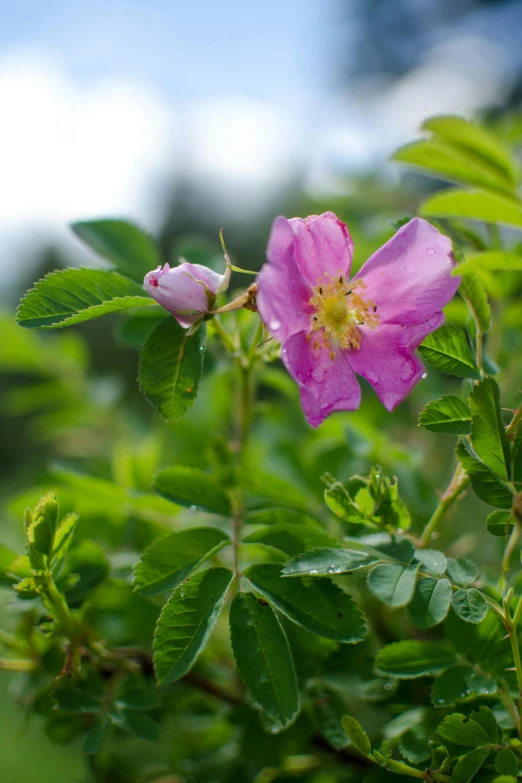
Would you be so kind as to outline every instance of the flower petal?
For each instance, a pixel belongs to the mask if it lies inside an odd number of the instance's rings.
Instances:
[[[294,255],[294,244],[295,238],[289,221],[283,217],[277,217],[273,224],[267,250],[268,263],[263,266],[258,278],[257,307],[262,320],[273,336],[284,343],[291,335],[308,328],[313,307],[308,303],[313,293],[297,267]]]
[[[359,349],[345,352],[352,369],[367,380],[371,384],[382,403],[389,411],[393,410],[410,392],[423,375],[424,367],[414,351],[427,335],[439,327],[444,319],[443,313],[439,312],[423,323],[410,326],[390,325],[383,325],[373,330],[364,327],[360,329],[362,337]]]
[[[331,276],[339,274],[349,277],[353,255],[353,241],[345,224],[334,214],[330,212],[326,212],[319,216],[310,216],[305,219],[294,218],[289,221],[295,234],[295,257],[301,273],[311,286],[317,286],[320,277],[326,272]]]
[[[454,295],[460,283],[460,278],[449,276],[456,262],[453,256],[451,241],[428,222],[415,217],[405,225],[363,265],[356,277],[363,279],[367,287],[365,294],[375,304],[382,323],[399,324],[409,324],[422,323],[444,307]]]
[[[211,308],[221,276],[201,265],[184,262],[178,266],[171,268],[167,265],[162,269],[150,272],[145,276],[144,285],[148,293],[161,305],[176,317],[178,321],[183,327],[187,327],[200,320],[202,314],[207,313]],[[191,315],[185,311],[195,311]]]
[[[361,396],[360,388],[354,373],[347,360],[346,351],[338,351],[335,360],[330,359],[329,351],[322,347],[318,355],[312,352],[311,343],[306,341],[306,331],[291,336],[284,344],[282,350],[282,359],[289,373],[300,386],[302,406],[307,420],[313,427],[317,427],[327,416],[336,411],[358,409]]]

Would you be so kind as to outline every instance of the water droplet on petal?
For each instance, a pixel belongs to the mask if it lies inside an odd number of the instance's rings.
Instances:
[[[323,410],[327,409],[329,407],[329,403],[327,402],[321,402],[319,406],[320,409]]]
[[[366,377],[367,377],[368,382],[374,384],[378,382],[378,376],[373,373],[367,373]]]
[[[414,367],[413,363],[407,362],[402,366],[401,378],[404,382],[408,382],[412,377],[415,371],[415,367]]]
[[[450,265],[452,264],[452,260],[449,258],[448,257],[445,261],[446,264]]]
[[[276,330],[280,328],[281,326],[281,322],[275,319],[269,322],[269,328],[273,330]]]
[[[437,251],[433,248],[429,248],[426,250],[426,254],[429,255],[434,255],[436,252]]]
[[[287,351],[284,347],[282,350],[283,355],[284,354],[288,353],[287,352]]]
[[[193,512],[197,510],[197,509],[196,505],[191,505],[189,508],[189,510]]]

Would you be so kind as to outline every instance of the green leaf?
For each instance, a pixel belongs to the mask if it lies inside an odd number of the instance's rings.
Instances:
[[[170,534],[156,541],[147,549],[134,569],[134,580],[135,590],[145,596],[153,596],[165,591],[176,588],[180,584],[207,559],[211,557],[230,542],[228,536],[216,528],[204,527],[197,527]]]
[[[177,465],[160,470],[155,476],[154,487],[158,493],[169,500],[194,510],[199,509],[229,517],[233,511],[228,493],[208,474],[198,469]]]
[[[27,516],[26,533],[30,556],[34,553],[41,555],[50,556],[52,552],[55,533],[57,525],[58,515],[58,501],[54,492],[50,492],[41,498],[34,510],[33,514]],[[40,563],[34,563],[33,567],[38,568]]]
[[[17,309],[17,321],[22,327],[52,329],[78,324],[109,313],[117,312],[140,306],[155,305],[154,300],[147,296],[141,286],[111,270],[77,269],[70,268],[51,273],[36,283],[35,287],[27,292]]]
[[[459,434],[469,434],[471,427],[471,413],[468,404],[457,397],[450,395],[445,395],[441,399],[430,402],[420,414],[418,424],[433,432]]]
[[[8,586],[12,584],[15,579],[12,570],[12,565],[17,558],[17,556],[15,552],[2,544],[0,544],[0,584]]]
[[[67,563],[68,572],[77,575],[77,580],[71,587],[66,589],[65,593],[69,606],[74,607],[79,606],[82,602],[109,574],[110,566],[104,551],[100,546],[93,541],[83,539],[80,544],[70,551]]]
[[[470,747],[485,745],[489,743],[489,737],[485,730],[480,724],[460,713],[455,713],[446,716],[438,728],[438,733],[445,739],[455,744]]]
[[[180,326],[174,318],[169,316],[155,327],[147,339],[141,351],[138,378],[140,389],[151,404],[158,409],[167,421],[175,422],[182,418],[195,402],[202,372],[206,338],[206,327],[202,324],[194,334]]]
[[[462,327],[444,323],[439,329],[429,335],[418,348],[424,360],[439,371],[460,377],[478,380],[481,376],[471,349],[466,331]]]
[[[511,488],[493,473],[489,467],[479,459],[469,443],[465,438],[461,438],[457,445],[456,454],[460,463],[470,478],[471,484],[476,495],[485,502],[497,508],[512,509],[513,495]]]
[[[495,271],[522,271],[522,255],[513,252],[505,251],[484,251],[473,254],[468,254],[463,262],[457,265],[452,271],[452,275],[457,275],[473,273],[479,273],[484,270]]]
[[[410,641],[406,640],[388,644],[379,651],[375,659],[375,668],[382,674],[401,679],[413,679],[443,671],[454,664],[456,660],[455,654],[448,646],[434,642]]]
[[[157,742],[161,734],[161,726],[155,721],[147,715],[139,712],[123,711],[111,714],[111,720],[117,726],[128,733],[143,739],[153,742]]]
[[[232,647],[240,676],[252,695],[256,703],[266,714],[273,729],[281,730],[287,727],[296,717],[299,707],[299,699],[296,675],[288,641],[279,621],[271,607],[264,601],[257,599],[253,593],[236,593],[230,609],[230,624]]]
[[[485,705],[481,705],[478,710],[471,713],[470,718],[480,725],[481,725],[488,736],[490,743],[497,744],[502,738],[502,732],[491,709]]]
[[[426,200],[420,207],[419,214],[424,217],[437,217],[460,218],[483,221],[487,223],[497,223],[522,228],[522,206],[520,202],[491,193],[480,191],[469,191],[454,189],[437,194]]]
[[[325,578],[315,578],[297,577],[290,579],[281,579],[281,565],[267,563],[252,565],[244,574],[257,590],[278,609],[291,620],[314,634],[345,643],[354,643],[362,640],[366,632],[364,617],[350,595]]]
[[[489,533],[496,536],[505,536],[510,534],[514,525],[512,514],[507,511],[495,511],[488,515],[486,519],[486,528]]]
[[[445,573],[447,566],[447,560],[444,554],[438,550],[424,549],[415,549],[415,557],[416,561],[420,562],[423,567],[435,575],[440,577]]]
[[[299,510],[288,508],[275,508],[260,509],[249,511],[245,514],[244,523],[248,525],[272,525],[311,524],[317,526],[317,520],[313,517]]]
[[[344,715],[342,719],[342,726],[348,737],[352,745],[364,756],[369,756],[371,752],[371,745],[367,734],[355,718],[349,715]]]
[[[147,233],[131,222],[122,220],[107,219],[72,223],[71,227],[74,233],[99,255],[112,262],[115,267],[123,274],[141,283],[146,273],[157,268],[161,263],[161,257],[157,246],[153,239]]]
[[[177,587],[166,605],[162,609],[156,628],[154,639],[154,664],[159,684],[168,683],[179,679],[190,670],[199,654],[204,647],[217,620],[228,589],[234,576],[232,572],[224,568],[213,568],[196,574]]]
[[[495,681],[484,675],[477,674],[470,666],[458,665],[448,669],[434,680],[431,691],[431,702],[436,707],[451,707],[460,701],[465,701],[474,696],[493,695],[497,690]]]
[[[406,565],[409,565],[415,557],[416,550],[412,542],[408,539],[393,536],[389,542],[375,544],[371,549],[383,555],[384,559],[388,559],[394,560]]]
[[[349,746],[350,742],[345,733],[342,727],[342,718],[346,711],[346,705],[343,699],[332,689],[325,687],[321,684],[314,686],[311,693],[314,713],[320,732],[332,747],[336,750],[340,750]]]
[[[468,783],[474,778],[476,774],[482,766],[489,753],[488,749],[479,747],[471,751],[459,760],[453,771],[450,779],[451,783]]]
[[[401,148],[393,154],[393,159],[407,165],[423,169],[426,174],[448,181],[488,189],[497,190],[508,195],[512,192],[513,187],[500,172],[480,159],[474,159],[444,141],[435,140],[431,141],[418,141]]]
[[[467,303],[482,333],[488,333],[491,323],[491,310],[486,290],[482,279],[476,274],[473,273],[463,274],[459,289],[460,293]]]
[[[305,553],[295,558],[284,566],[282,576],[331,576],[341,574],[351,573],[361,568],[365,568],[378,562],[378,557],[359,550],[324,548]]]
[[[518,763],[517,758],[513,752],[508,748],[503,748],[496,755],[494,764],[496,772],[501,775],[511,775],[516,776],[518,769]]]
[[[369,517],[366,509],[358,505],[351,496],[346,488],[339,482],[335,482],[324,491],[324,499],[327,506],[334,514],[345,521],[354,523],[365,524],[372,524],[371,518]],[[365,484],[361,483],[357,485],[357,490],[361,488]]]
[[[475,581],[478,576],[478,569],[474,562],[469,557],[461,557],[456,559],[452,558],[447,558],[447,574],[454,583],[466,587]]]
[[[384,603],[391,607],[396,608],[404,606],[411,600],[414,592],[417,577],[417,573],[419,566],[415,564],[407,566],[393,563],[394,564],[380,564],[374,567],[368,576],[367,580],[370,591]]]
[[[461,619],[468,623],[477,624],[481,622],[487,614],[488,608],[486,600],[480,591],[474,588],[459,590],[454,594],[452,602],[452,608]]]
[[[509,150],[505,147],[500,138],[488,129],[458,116],[448,115],[442,115],[426,119],[421,128],[432,132],[457,149],[468,155],[470,159],[486,165],[504,179],[507,185],[511,187],[516,185],[518,176],[517,169]]]
[[[408,612],[410,617],[416,626],[424,629],[432,627],[440,623],[446,616],[450,606],[452,594],[452,590],[450,582],[446,579],[425,578],[418,581],[415,593],[413,599],[408,607]]]
[[[102,705],[100,698],[77,688],[64,688],[54,691],[53,696],[55,703],[54,709],[66,712],[75,713],[84,713],[99,712]]]
[[[501,414],[500,403],[500,393],[498,385],[493,378],[487,377],[474,386],[469,398],[469,402],[472,414],[471,439],[472,445],[477,457],[481,460],[498,476],[504,480],[509,480],[511,467],[511,454]]]
[[[74,533],[79,519],[78,515],[74,513],[70,513],[61,520],[56,530],[52,555],[53,559],[53,567],[56,567],[65,557],[73,540]]]
[[[107,716],[100,715],[99,717],[84,736],[82,743],[82,751],[88,755],[94,755],[98,753],[106,740],[111,726],[111,724]]]
[[[318,526],[294,523],[269,525],[249,534],[243,539],[245,543],[262,543],[280,550],[292,557],[315,547],[335,547],[337,543],[335,539]]]
[[[142,308],[137,308],[128,315],[127,314],[122,317],[117,327],[116,333],[117,341],[126,347],[137,350],[141,350],[146,341],[155,327],[161,322],[165,320],[165,309],[159,306],[149,306]]]

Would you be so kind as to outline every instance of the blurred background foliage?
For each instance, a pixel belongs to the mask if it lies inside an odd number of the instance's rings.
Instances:
[[[205,120],[210,135],[195,135],[201,159],[220,158],[222,168],[197,173],[182,166],[183,150],[162,149],[162,174],[136,183],[127,171],[111,170],[111,155],[103,154],[109,182],[119,179],[141,192],[133,201],[114,189],[106,203],[103,175],[95,180],[101,203],[77,200],[80,175],[69,200],[63,172],[23,165],[16,172],[27,192],[35,185],[43,206],[32,211],[6,187],[1,202],[7,216],[0,220],[0,266],[5,282],[0,293],[0,502],[4,543],[20,548],[22,512],[50,488],[57,489],[62,512],[77,511],[82,519],[77,536],[100,547],[100,568],[109,557],[114,577],[101,588],[99,624],[114,645],[149,639],[155,620],[154,606],[134,594],[126,578],[137,554],[172,524],[172,509],[150,491],[156,469],[175,462],[202,468],[220,467],[234,409],[234,377],[217,348],[210,351],[197,403],[182,422],[167,426],[142,398],[136,386],[137,351],[151,326],[147,316],[108,317],[56,334],[32,333],[13,324],[18,296],[47,271],[87,261],[77,243],[56,227],[79,217],[126,213],[155,231],[166,260],[179,258],[222,268],[218,232],[222,225],[233,264],[256,270],[262,264],[270,224],[275,213],[302,216],[331,209],[347,222],[355,242],[357,267],[393,232],[392,221],[414,214],[420,202],[443,184],[412,172],[399,175],[383,162],[396,145],[412,140],[422,117],[445,111],[476,112],[520,157],[522,56],[519,44],[522,4],[517,0],[348,0],[324,3],[281,3],[281,30],[293,24],[289,60],[314,40],[310,59],[285,62],[278,22],[279,3],[205,5],[202,33],[183,3],[115,3],[110,15],[116,21],[113,61],[106,52],[105,5],[77,3],[22,3],[9,10],[0,41],[0,94],[10,96],[18,83],[7,79],[15,55],[22,88],[12,100],[39,103],[43,126],[24,127],[18,149],[7,136],[0,158],[21,159],[33,139],[40,160],[46,156],[45,141],[61,134],[52,127],[52,102],[45,102],[45,74],[30,91],[34,52],[55,55],[76,86],[79,101],[90,77],[125,77],[142,88],[162,86],[166,112],[173,76],[200,97],[207,76],[211,97],[214,65],[225,75],[218,92],[224,106]],[[386,412],[366,386],[360,411],[332,416],[316,433],[304,423],[296,387],[276,363],[263,377],[256,410],[251,454],[265,472],[284,478],[320,508],[324,489],[319,476],[328,471],[342,481],[379,463],[388,475],[397,475],[417,529],[428,518],[449,475],[454,439],[412,427],[425,403],[445,393],[457,393],[459,381],[432,371],[393,415]],[[184,780],[202,780],[234,751],[234,725],[209,710],[204,698],[179,684],[172,695],[183,704],[183,722],[174,714],[161,742],[153,746],[134,739],[113,747],[105,759],[104,780],[144,780],[176,766],[178,753],[196,759]],[[24,717],[23,687],[14,680],[0,699],[0,769],[9,783],[26,783],[38,768],[38,780],[83,780],[83,763],[77,742],[59,749],[49,744],[44,731],[70,740],[64,725]],[[294,120],[306,116],[304,141],[292,125],[288,145],[274,154],[259,145],[255,111],[225,146],[210,134],[215,117],[223,118],[235,97],[296,106]],[[520,303],[521,272],[503,274],[502,291],[496,277],[485,278],[496,319],[508,328],[491,333],[490,353],[501,367],[522,351]],[[470,532],[469,520],[485,511],[480,501],[469,497],[452,516],[453,555],[474,551],[478,562],[490,562],[498,553],[481,531]],[[300,723],[261,748],[257,731],[243,734],[244,753],[275,766],[293,750],[293,732],[311,730]],[[181,29],[197,57],[207,37],[219,40],[219,50],[209,46],[199,71],[191,60],[186,73],[161,36],[154,59],[155,30],[170,25],[178,37]],[[264,48],[241,84],[232,75],[244,64],[235,37],[248,39],[258,23]],[[288,630],[301,653],[297,661],[305,668],[307,654],[320,655],[331,644],[292,627]],[[155,62],[142,72],[128,64],[142,44],[126,17],[149,20],[142,45]],[[304,103],[279,93],[276,78],[267,62],[275,52],[283,93],[293,81],[302,92],[310,71],[318,74]],[[75,30],[97,42],[99,61],[74,59]],[[219,650],[228,646],[224,627],[206,654],[213,676],[227,680],[227,670],[219,671]],[[520,385],[520,362],[512,361],[504,395],[514,406]],[[59,204],[47,214],[44,195],[56,174],[61,191]],[[149,166],[150,160],[137,149],[129,152],[128,167]],[[83,151],[89,163],[105,145],[102,127],[98,144]],[[448,318],[458,323],[465,315],[457,302],[448,309]],[[53,166],[71,169],[66,150],[52,159]],[[277,167],[285,156],[294,162],[279,179]],[[331,783],[327,773],[310,775],[312,783]],[[147,105],[138,101],[133,109],[138,117],[147,113]],[[230,24],[234,39],[222,35],[223,18]],[[315,114],[331,119],[319,127],[309,119]],[[233,156],[237,144],[238,168],[226,169]],[[276,184],[266,188],[263,165]],[[251,713],[235,715],[237,722],[254,720]],[[28,29],[22,34],[22,14],[29,14]],[[21,56],[26,56],[27,69],[20,75]],[[236,274],[232,286],[245,285]],[[120,82],[122,102],[128,88]]]

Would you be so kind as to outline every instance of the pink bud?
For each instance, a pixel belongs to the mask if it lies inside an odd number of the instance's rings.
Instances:
[[[223,288],[223,282],[225,277],[202,265],[184,262],[178,266],[171,268],[168,263],[148,273],[144,279],[144,285],[148,293],[162,306],[172,314],[181,325],[186,328],[198,321],[207,313],[213,309],[217,295]]]

